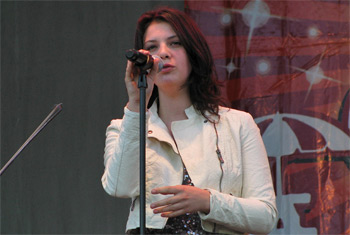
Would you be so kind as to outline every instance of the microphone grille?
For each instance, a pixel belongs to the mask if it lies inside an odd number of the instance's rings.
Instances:
[[[158,72],[159,72],[163,69],[164,65],[164,61],[158,56],[156,55],[151,56],[155,59],[156,58],[160,59],[159,60],[158,67]]]

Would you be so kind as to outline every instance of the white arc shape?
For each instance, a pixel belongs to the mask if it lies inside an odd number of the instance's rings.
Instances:
[[[164,65],[164,61],[158,56],[156,55],[152,55],[153,59],[158,58],[159,59],[158,68],[158,72],[159,72],[163,69]]]

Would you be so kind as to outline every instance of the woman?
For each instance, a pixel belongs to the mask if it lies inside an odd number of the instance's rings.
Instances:
[[[147,77],[148,82],[147,95],[148,106],[147,117],[146,162],[146,221],[147,233],[193,233],[197,234],[216,233],[236,234],[245,233],[269,233],[274,226],[277,216],[274,192],[266,152],[258,129],[250,115],[244,112],[219,106],[220,96],[213,60],[207,44],[199,29],[187,15],[175,9],[163,8],[149,12],[141,16],[138,22],[135,38],[135,48],[146,54],[159,56],[164,62],[163,70],[158,71],[159,59],[155,59],[154,65]],[[139,233],[139,128],[134,124],[139,123],[139,92],[136,84],[138,77],[137,68],[128,60],[125,79],[129,100],[125,108],[123,119],[113,120],[107,130],[105,153],[105,171],[101,181],[105,190],[111,196],[132,198],[129,217],[126,230],[129,233]]]

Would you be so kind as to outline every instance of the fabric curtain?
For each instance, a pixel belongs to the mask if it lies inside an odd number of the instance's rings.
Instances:
[[[350,65],[349,60],[349,1],[345,0],[334,1],[328,0],[286,0],[282,1],[244,0],[191,1],[187,0],[185,4],[185,10],[197,23],[207,39],[216,63],[218,76],[223,83],[223,96],[231,107],[251,113],[260,129],[268,154],[275,186],[279,215],[279,222],[271,234],[342,234],[350,232],[350,155],[349,80]]]

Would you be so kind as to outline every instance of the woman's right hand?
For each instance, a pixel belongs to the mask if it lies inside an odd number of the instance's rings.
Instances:
[[[135,112],[139,112],[140,97],[139,93],[138,82],[140,71],[141,70],[130,61],[127,61],[127,63],[125,75],[125,82],[129,99],[127,106],[128,109]],[[160,60],[161,59],[155,58],[154,59],[154,63],[152,68],[146,77],[147,77],[147,86],[148,84],[146,91],[146,107],[147,105],[152,93],[154,85],[154,79],[156,78],[158,71],[158,64]],[[150,55],[149,51],[140,49],[139,51],[147,55]]]

